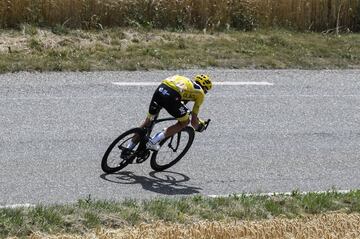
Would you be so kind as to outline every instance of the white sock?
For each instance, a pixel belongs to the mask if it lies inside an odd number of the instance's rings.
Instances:
[[[159,142],[164,139],[165,139],[165,133],[166,132],[162,131],[160,132],[159,132],[152,137],[151,140],[153,144],[155,144]]]
[[[133,142],[131,139],[127,146],[127,149],[133,150],[132,149],[137,145],[134,143]]]

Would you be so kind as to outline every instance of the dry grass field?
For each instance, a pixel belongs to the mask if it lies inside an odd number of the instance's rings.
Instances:
[[[8,30],[0,32],[0,73],[23,71],[72,71],[129,70],[178,69],[215,67],[230,68],[273,69],[295,68],[302,69],[341,69],[345,68],[358,69],[360,65],[360,34],[322,34],[310,32],[304,33],[280,30],[261,30],[249,32],[232,31],[204,34],[200,31],[193,31],[173,32],[154,29],[150,31],[131,28],[115,28],[100,30],[56,29],[37,28],[30,25],[23,25],[22,31]]]
[[[305,217],[300,219],[284,219],[278,218],[270,220],[250,221],[238,221],[230,223],[205,221],[187,225],[158,222],[150,224],[144,224],[134,227],[129,227],[122,229],[112,230],[98,229],[85,235],[78,235],[64,234],[52,235],[40,233],[35,233],[30,236],[30,239],[41,239],[45,238],[52,239],[76,239],[80,238],[123,239],[135,239],[139,238],[144,239],[229,239],[233,238],[262,239],[292,238],[294,239],[311,238],[320,238],[333,239],[337,238],[346,239],[353,239],[360,238],[360,214],[331,213]]]
[[[17,27],[24,23],[34,24],[38,26],[54,26],[59,25],[69,27],[96,28],[102,28],[110,26],[139,26],[176,29],[181,30],[190,28],[207,29],[223,29],[230,28],[249,30],[259,27],[289,27],[293,29],[322,31],[331,29],[350,30],[355,31],[360,29],[360,0],[0,0],[0,27]]]
[[[257,14],[263,14],[258,18],[265,26],[289,26],[296,29],[309,30],[325,30],[334,29],[337,27],[342,28],[359,29],[360,19],[360,1],[356,0],[256,0],[258,8]]]
[[[0,73],[22,71],[75,71],[177,69],[215,67],[232,68],[281,69],[287,68],[314,69],[328,69],[359,68],[360,62],[359,34],[360,30],[360,0],[0,0]]]

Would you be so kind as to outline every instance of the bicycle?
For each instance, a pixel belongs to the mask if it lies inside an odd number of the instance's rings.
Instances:
[[[110,145],[103,156],[101,164],[102,170],[106,173],[114,173],[126,167],[127,165],[135,163],[139,164],[144,162],[151,156],[150,165],[153,170],[158,171],[162,171],[169,168],[177,163],[189,150],[193,142],[195,134],[195,130],[188,125],[175,135],[166,138],[159,143],[161,147],[158,152],[147,149],[146,144],[150,137],[152,131],[155,125],[161,122],[171,121],[176,119],[171,117],[159,119],[157,114],[148,127],[140,128],[133,128],[125,132],[115,139]],[[130,140],[135,137],[137,137],[138,144],[132,149],[128,149],[126,146]],[[167,152],[172,153],[179,153],[175,158],[171,156],[169,159],[162,156]],[[206,130],[210,122],[210,119],[205,122],[205,126],[204,130]]]

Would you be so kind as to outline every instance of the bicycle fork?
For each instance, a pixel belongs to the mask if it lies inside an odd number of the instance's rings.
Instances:
[[[171,137],[170,141],[168,145],[169,148],[173,150],[173,152],[176,152],[179,146],[181,135],[181,131],[176,134],[177,136],[177,140],[175,149],[172,144],[172,143],[174,139],[174,135],[172,136]]]

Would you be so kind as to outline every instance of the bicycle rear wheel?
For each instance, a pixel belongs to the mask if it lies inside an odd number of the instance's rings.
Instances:
[[[187,152],[191,146],[193,142],[195,133],[192,127],[186,126],[188,127],[183,128],[180,132],[171,137],[169,137],[160,142],[161,147],[158,151],[153,153],[151,159],[150,164],[153,170],[158,171],[162,171],[169,168],[178,162]]]
[[[139,143],[131,150],[126,148],[131,139],[138,135],[141,139],[144,135],[144,130],[140,128],[135,128],[125,132],[122,134],[112,142],[106,151],[102,159],[101,165],[102,169],[105,173],[113,173],[118,171],[126,167],[129,163],[133,161],[136,156],[136,151],[138,147]],[[127,156],[122,152],[126,151]]]

